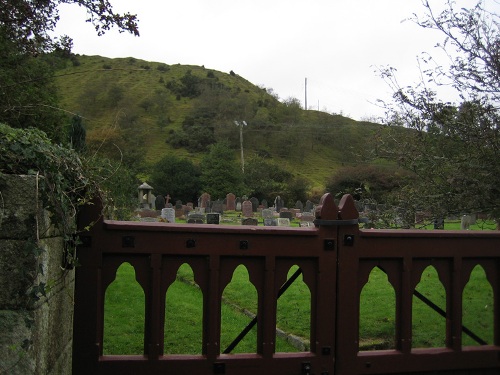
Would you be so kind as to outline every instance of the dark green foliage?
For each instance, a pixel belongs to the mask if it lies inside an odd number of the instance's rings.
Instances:
[[[437,30],[442,34],[444,42],[438,43],[453,60],[449,66],[443,67],[435,64],[435,60],[428,54],[423,54],[420,61],[422,80],[418,85],[400,86],[394,68],[381,68],[379,72],[394,91],[393,103],[387,104],[388,124],[402,127],[412,129],[404,132],[397,130],[390,135],[385,152],[400,164],[417,175],[418,179],[404,187],[406,195],[403,203],[418,208],[424,207],[437,215],[456,214],[481,211],[500,218],[500,173],[498,160],[500,160],[500,113],[498,107],[500,93],[498,77],[500,62],[498,51],[500,40],[499,15],[484,8],[485,4],[481,1],[467,7],[460,7],[453,1],[447,1],[443,10],[437,13],[426,0],[423,4],[425,12],[422,17],[415,16],[413,21],[423,28]],[[444,85],[453,88],[460,103],[451,103],[440,96],[437,88]]]
[[[219,142],[209,147],[209,152],[202,160],[200,165],[201,171],[201,191],[209,193],[213,200],[222,199],[229,193],[239,194],[242,189],[242,175],[239,163],[236,161],[234,151],[230,149],[229,145],[225,142]]]
[[[167,142],[176,148],[184,147],[191,152],[196,152],[205,151],[209,145],[215,143],[214,128],[210,125],[210,121],[202,117],[195,118],[191,117],[186,117],[182,126],[182,130],[178,131],[172,133],[167,140]]]
[[[0,173],[40,175],[39,184],[40,196],[46,207],[54,216],[54,221],[67,237],[74,231],[71,218],[75,216],[77,205],[85,203],[88,197],[99,192],[97,186],[88,178],[78,154],[74,151],[55,144],[41,131],[37,129],[16,129],[0,123]]]
[[[180,200],[185,203],[190,202],[196,202],[198,197],[200,188],[199,171],[192,162],[186,159],[182,159],[173,155],[169,155],[164,157],[154,165],[151,172],[150,183],[154,189],[154,193],[165,196],[169,194],[173,201]]]
[[[72,119],[70,126],[70,130],[69,139],[71,147],[77,152],[81,152],[85,150],[86,140],[86,130],[83,124],[82,118],[76,114]]]
[[[356,200],[369,199],[379,203],[389,203],[390,196],[391,192],[398,190],[400,186],[405,180],[409,178],[410,174],[403,171],[397,171],[391,168],[366,165],[341,167],[329,178],[326,184],[326,190],[338,198],[340,198],[345,194],[351,194]]]
[[[161,72],[166,72],[170,69],[168,65],[166,64],[160,64],[157,66],[157,70]]]
[[[13,127],[22,128],[37,127],[44,131],[52,138],[57,141],[62,141],[62,126],[63,120],[62,113],[57,110],[57,103],[58,99],[55,85],[53,81],[53,68],[41,57],[35,57],[16,51],[14,42],[6,39],[0,31],[0,121]]]

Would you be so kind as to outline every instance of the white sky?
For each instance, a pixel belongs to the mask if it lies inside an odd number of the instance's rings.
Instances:
[[[420,0],[175,0],[110,0],[116,12],[137,13],[139,20],[140,38],[113,29],[99,38],[90,23],[85,23],[86,15],[84,10],[75,5],[61,5],[57,34],[66,34],[74,39],[74,53],[112,57],[131,57],[170,64],[203,65],[208,68],[228,73],[232,70],[254,84],[272,88],[282,100],[292,96],[304,103],[305,81],[307,76],[307,93],[308,107],[342,114],[356,119],[383,114],[375,104],[376,99],[390,99],[391,90],[375,72],[375,67],[390,65],[398,69],[399,82],[410,85],[419,79],[417,56],[424,51],[438,54],[435,44],[443,40],[441,35],[433,31],[422,29],[411,21],[401,22],[415,13],[422,14],[424,10]],[[439,10],[445,0],[430,0]],[[458,0],[459,4],[474,4],[475,1]]]

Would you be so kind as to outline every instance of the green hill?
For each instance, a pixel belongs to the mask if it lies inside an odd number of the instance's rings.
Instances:
[[[57,80],[61,96],[61,105],[65,111],[81,115],[87,128],[87,144],[112,157],[123,157],[126,163],[150,165],[170,152],[197,162],[206,151],[208,144],[227,139],[235,151],[235,155],[239,160],[240,150],[239,128],[233,122],[245,120],[248,125],[243,130],[245,159],[255,156],[266,158],[294,173],[311,181],[312,186],[321,189],[326,179],[340,166],[382,162],[376,153],[378,140],[383,128],[377,124],[356,121],[342,116],[302,109],[298,101],[280,102],[264,88],[258,87],[233,72],[225,73],[198,66],[174,65],[144,61],[133,58],[111,59],[98,56],[79,56],[65,68],[58,71]]]

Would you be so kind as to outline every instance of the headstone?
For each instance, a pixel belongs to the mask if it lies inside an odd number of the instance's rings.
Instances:
[[[257,211],[259,204],[259,200],[257,198],[253,197],[249,199],[252,204],[252,210],[253,212],[257,212]]]
[[[241,223],[243,224],[241,225],[250,225],[254,226],[258,225],[258,220],[254,218],[248,217],[243,219],[242,219]]]
[[[315,227],[314,222],[310,221],[305,221],[300,223],[300,227]]]
[[[234,194],[232,193],[230,193],[226,195],[226,210],[231,211],[235,211],[236,209],[236,198]]]
[[[208,208],[209,206],[210,199],[210,195],[207,193],[203,193],[200,197],[198,206],[202,208]]]
[[[236,205],[236,211],[240,212],[242,209],[242,204],[241,202],[237,202]]]
[[[304,210],[304,211],[309,212],[313,212],[314,210],[314,204],[309,200],[307,200],[306,203]]]
[[[299,200],[297,200],[295,204],[295,208],[299,210],[301,212],[303,211],[304,207],[303,203]]]
[[[463,215],[461,219],[461,230],[469,230],[469,228],[472,223],[472,219],[471,215]]]
[[[290,225],[290,219],[286,218],[278,218],[276,219],[277,223],[277,226],[284,227],[289,227]]]
[[[264,218],[264,226],[277,226],[277,224],[276,219],[272,218]]]
[[[285,218],[289,220],[289,221],[293,219],[294,214],[290,211],[282,211],[281,213],[280,211],[280,216],[278,217],[283,218]]]
[[[155,199],[155,206],[156,210],[163,210],[161,209],[165,208],[165,198],[161,195],[159,194]]]
[[[161,211],[161,217],[169,223],[175,223],[175,209],[171,208],[163,208]]]
[[[193,223],[200,224],[204,223],[204,215],[200,213],[194,212],[195,213],[190,213],[188,217],[188,223]]]
[[[242,203],[242,215],[245,217],[253,217],[253,212],[252,203],[249,201],[247,200]]]
[[[312,222],[316,219],[315,218],[314,214],[308,212],[304,212],[300,217],[301,222]]]
[[[280,212],[280,211],[283,207],[284,206],[284,202],[280,196],[278,196],[275,198],[274,205],[276,212]]]
[[[273,219],[274,217],[273,211],[270,209],[263,209],[261,213],[263,219]]]
[[[219,224],[220,222],[220,214],[218,213],[208,213],[206,216],[207,225],[208,224]]]
[[[267,209],[269,207],[268,204],[267,200],[265,199],[264,198],[261,202],[262,207],[265,209]]]
[[[223,213],[223,203],[221,200],[217,200],[212,203],[211,212],[218,213]]]
[[[181,200],[177,200],[175,204],[175,208],[178,209],[182,209],[182,207],[183,205]]]

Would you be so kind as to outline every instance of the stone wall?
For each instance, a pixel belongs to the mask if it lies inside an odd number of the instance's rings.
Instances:
[[[51,226],[48,213],[38,207],[43,206],[38,197],[37,191],[38,181],[36,176],[0,175],[0,370],[0,374],[45,374],[49,375],[64,374],[71,374],[72,350],[74,272],[62,269],[63,250],[64,244],[62,236]],[[47,285],[43,290],[46,296],[34,289],[40,285]],[[36,294],[40,299],[32,297]]]

